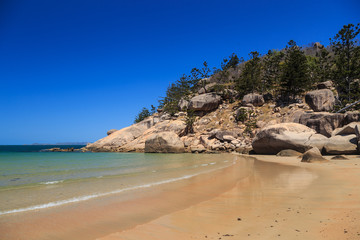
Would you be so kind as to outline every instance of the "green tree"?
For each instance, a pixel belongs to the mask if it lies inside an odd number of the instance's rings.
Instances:
[[[163,98],[159,100],[159,107],[164,109],[164,111],[169,113],[172,115],[179,111],[178,110],[178,104],[181,99],[187,99],[193,91],[195,88],[195,83],[192,76],[183,74],[183,76],[174,83],[170,84],[166,91],[166,96]]]
[[[142,121],[146,118],[150,116],[151,116],[150,112],[147,108],[143,107],[143,108],[138,114],[135,118],[134,123],[138,123]]]
[[[335,35],[333,39],[330,39],[331,46],[334,53],[334,60],[335,68],[333,72],[334,81],[335,81],[337,89],[339,93],[339,100],[343,106],[348,103],[360,97],[359,93],[359,82],[354,80],[360,77],[360,51],[359,42],[356,38],[360,31],[359,25],[347,24],[349,25],[344,25],[342,29]]]
[[[238,57],[235,53],[231,53],[233,54],[228,57],[229,58],[224,58],[221,64],[221,69],[222,71],[227,70],[231,68],[233,68],[240,63],[240,59]]]
[[[331,69],[333,64],[332,61],[330,53],[324,46],[321,46],[319,50],[320,51],[316,53],[316,57],[318,58],[317,79],[318,82],[323,82],[329,80],[331,77]]]
[[[206,79],[210,77],[212,74],[212,72],[208,65],[206,61],[203,62],[203,67],[199,69],[197,68],[193,68],[191,71],[191,77],[193,85],[193,86],[203,88],[205,89],[206,81]]]
[[[308,68],[307,59],[304,53],[299,46],[297,46],[295,41],[290,40],[286,47],[285,60],[283,69],[280,81],[281,83],[281,90],[282,100],[289,102],[291,96],[293,100],[299,95],[303,93],[305,90],[309,89],[309,73]]]
[[[229,77],[230,73],[230,71],[235,69],[236,65],[237,66],[244,61],[243,58],[240,58],[234,53],[227,58],[224,58],[222,62],[221,63],[221,68],[219,69],[214,68],[214,70],[213,72],[215,76],[217,83],[223,83],[228,82],[230,81]]]
[[[273,50],[269,50],[267,54],[262,59],[263,63],[262,86],[264,92],[267,91],[274,91],[279,88],[279,82],[281,74],[281,61],[282,63],[284,57],[284,53],[280,51]]]
[[[237,81],[237,89],[241,96],[242,96],[250,92],[260,91],[262,90],[261,85],[261,62],[260,55],[257,51],[254,52],[249,53],[250,58],[251,59],[244,63],[239,79]]]

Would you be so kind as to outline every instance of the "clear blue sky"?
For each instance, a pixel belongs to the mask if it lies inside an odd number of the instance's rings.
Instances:
[[[360,5],[358,0],[326,1],[233,1],[226,0],[212,1],[190,1],[154,0],[150,1],[92,0],[0,0],[0,144],[26,144],[38,142],[94,141],[106,135],[106,131],[112,128],[119,129],[132,124],[135,116],[143,106],[157,105],[158,98],[163,95],[168,85],[180,77],[182,73],[188,73],[192,67],[199,67],[205,59],[213,67],[218,67],[223,57],[229,56],[233,52],[246,58],[248,53],[255,50],[265,54],[268,49],[282,49],[291,38],[301,45],[317,41],[326,45],[344,24],[360,22]]]

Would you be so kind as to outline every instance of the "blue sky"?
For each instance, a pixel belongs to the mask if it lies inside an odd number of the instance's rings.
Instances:
[[[357,0],[327,1],[190,1],[154,0],[150,1],[46,0],[0,0],[0,144],[28,144],[36,142],[49,143],[72,141],[94,141],[106,135],[106,131],[113,128],[119,129],[132,124],[135,116],[143,106],[157,105],[158,98],[163,96],[168,85],[195,67],[199,67],[205,59],[211,67],[218,67],[222,59],[234,52],[246,59],[249,52],[255,50],[264,54],[270,49],[281,49],[292,38],[300,45],[318,41],[326,45],[344,24],[360,22],[360,4]]]

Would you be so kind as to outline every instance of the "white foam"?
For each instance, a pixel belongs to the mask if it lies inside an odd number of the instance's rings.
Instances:
[[[208,164],[201,164],[201,166],[208,166]]]
[[[139,189],[151,187],[167,183],[169,183],[173,182],[190,178],[197,175],[198,174],[195,174],[191,175],[187,175],[177,178],[170,179],[152,183],[121,189],[104,193],[94,194],[77,197],[72,198],[48,203],[39,205],[36,205],[28,207],[16,209],[3,211],[0,211],[0,215],[23,212],[42,209],[59,206],[71,203],[74,203],[91,199],[119,193],[126,191]]]
[[[212,165],[216,164],[216,162],[212,162],[212,163],[209,164]]]
[[[189,175],[185,175],[181,177],[160,181],[152,183],[136,186],[120,189],[104,193],[93,194],[89,195],[81,196],[63,200],[37,205],[32,206],[23,208],[8,210],[4,211],[0,211],[0,215],[4,215],[13,213],[17,213],[36,210],[59,206],[67,204],[79,202],[88,200],[100,197],[106,196],[123,192],[127,191],[140,189],[147,188],[160,185],[163,184],[170,183],[191,178],[192,177],[202,174],[211,172],[216,170],[215,168],[215,170],[211,170],[205,171],[195,174]],[[217,170],[225,168],[228,166],[222,166],[224,167],[217,168]],[[200,166],[206,166],[209,164],[203,164]]]
[[[58,180],[60,181],[55,181],[41,182],[40,184],[48,185],[57,184],[62,182],[65,180]]]

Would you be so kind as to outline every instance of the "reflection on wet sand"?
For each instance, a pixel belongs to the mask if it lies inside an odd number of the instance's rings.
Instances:
[[[128,240],[175,239],[228,239],[279,239],[341,239],[338,234],[344,233],[325,234],[321,231],[327,227],[321,224],[335,225],[334,229],[344,225],[332,217],[335,200],[341,201],[349,199],[345,204],[354,208],[360,209],[360,203],[356,200],[360,189],[355,185],[348,186],[340,177],[347,176],[346,174],[334,175],[336,171],[346,171],[349,177],[359,180],[359,175],[350,174],[349,169],[327,167],[326,172],[313,165],[299,163],[294,166],[256,160],[250,157],[233,156],[235,164],[230,167],[174,183],[158,186],[146,191],[136,191],[129,194],[112,196],[50,211],[39,212],[30,216],[25,214],[15,217],[0,220],[0,233],[6,232],[8,239],[34,239],[50,239],[55,236],[59,239],[100,239],[104,240],[121,239]],[[358,210],[345,213],[354,220],[360,214]],[[331,232],[332,228],[326,230]]]

